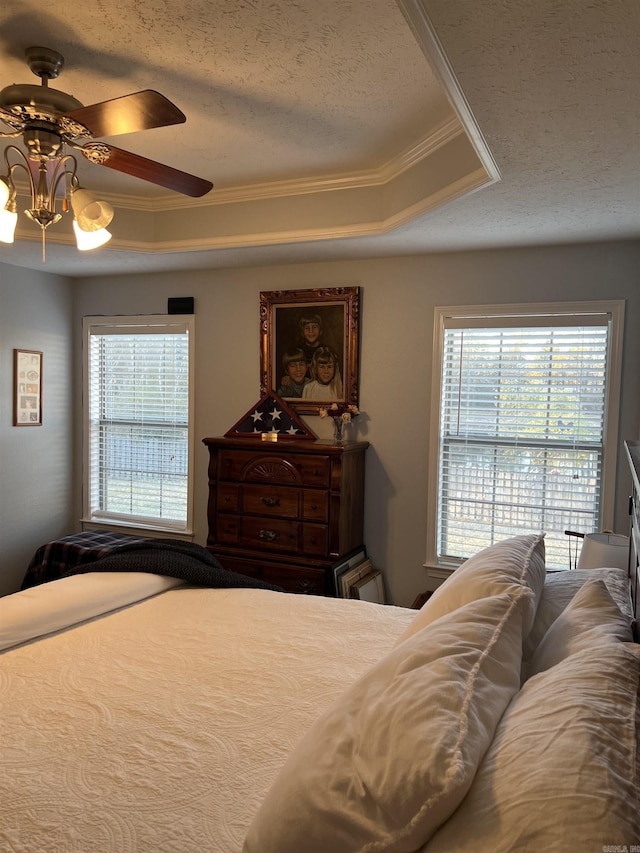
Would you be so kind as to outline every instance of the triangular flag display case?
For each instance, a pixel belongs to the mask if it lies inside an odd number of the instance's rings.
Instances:
[[[225,437],[230,438],[234,437],[259,438],[268,435],[276,435],[278,441],[286,439],[304,440],[305,439],[316,440],[316,437],[301,420],[293,409],[273,391],[266,394],[229,430],[225,433]]]

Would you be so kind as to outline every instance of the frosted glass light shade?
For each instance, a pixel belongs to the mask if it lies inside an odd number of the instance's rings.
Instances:
[[[93,231],[86,231],[80,228],[76,220],[74,218],[73,225],[78,250],[82,251],[86,251],[98,248],[108,242],[111,238],[112,234],[104,228]]]
[[[7,243],[13,243],[18,216],[16,211],[10,211],[6,209],[2,209],[0,212],[0,241]]]
[[[96,199],[92,193],[84,189],[76,189],[71,192],[71,203],[76,220],[80,229],[86,232],[96,232],[106,227],[111,221],[114,215],[113,207],[106,202]]]
[[[577,566],[578,569],[604,568],[616,567],[627,570],[629,555],[629,540],[627,536],[617,534],[595,533],[585,535]]]
[[[0,179],[0,208],[4,208],[8,202],[11,192],[8,185],[6,183],[4,179]]]

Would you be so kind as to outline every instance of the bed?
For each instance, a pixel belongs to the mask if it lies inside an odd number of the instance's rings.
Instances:
[[[546,574],[543,535],[526,534],[489,547],[466,562],[418,611],[361,601],[294,595],[270,589],[206,587],[151,571],[84,571],[0,598],[0,850],[4,853],[353,853],[357,851],[486,851],[627,848],[640,843],[638,749],[640,647],[633,642],[627,577],[618,568]]]

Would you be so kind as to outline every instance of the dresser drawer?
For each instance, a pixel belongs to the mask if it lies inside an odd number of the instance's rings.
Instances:
[[[272,518],[264,518],[245,516],[240,519],[241,541],[242,547],[257,550],[282,551],[292,553],[297,552],[299,548],[300,526],[298,521]]]
[[[227,515],[221,514],[218,516],[216,528],[218,542],[230,545],[237,545],[239,542],[239,517],[233,514]]]
[[[324,522],[328,522],[329,502],[328,492],[319,490],[306,489],[302,491],[302,517],[306,520]]]
[[[242,509],[244,513],[269,517],[298,518],[300,514],[300,490],[291,487],[268,485],[246,485],[242,487]]]
[[[238,450],[221,450],[219,462],[220,479],[238,482],[248,482],[282,484],[299,484],[305,486],[328,486],[330,473],[330,457],[316,454],[309,456],[266,453]]]
[[[224,568],[281,586],[288,592],[321,595],[334,593],[332,589],[327,589],[327,577],[325,571],[304,565],[294,566],[275,561],[268,563],[246,557],[238,557],[221,553],[217,555]]]
[[[239,508],[239,486],[228,483],[220,483],[217,488],[218,502],[218,508],[220,512],[238,512]]]
[[[330,461],[328,457],[319,456],[298,457],[296,459],[296,467],[300,474],[302,484],[306,486],[320,486],[325,487],[329,486],[330,472]]]
[[[327,523],[329,510],[328,492],[317,489],[300,489],[267,485],[238,485],[230,483],[220,483],[218,487],[218,512],[223,513],[239,513],[260,516],[266,518],[288,518]]]
[[[302,523],[281,519],[244,516],[239,520],[238,543],[247,549],[287,553],[303,553],[309,556],[321,557],[326,555],[328,540],[328,529],[326,525]],[[221,542],[230,543],[230,539],[224,540],[220,538]]]
[[[328,530],[326,526],[315,524],[302,524],[302,535],[303,553],[312,556],[326,556],[328,547]]]

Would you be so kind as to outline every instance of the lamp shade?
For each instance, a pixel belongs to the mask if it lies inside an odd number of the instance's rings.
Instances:
[[[108,242],[113,235],[105,228],[93,231],[86,231],[80,228],[75,218],[73,221],[73,228],[76,240],[78,250],[82,251],[86,251],[98,248]]]
[[[5,180],[0,178],[0,208],[4,208],[9,200],[11,193],[10,189],[8,185]]]
[[[616,567],[627,570],[629,555],[629,540],[627,536],[608,533],[596,533],[585,535],[579,559],[577,565],[577,569],[608,568]]]
[[[71,192],[71,202],[74,214],[79,227],[82,231],[89,232],[99,231],[109,225],[114,215],[113,207],[109,203],[96,199],[92,193],[79,187]]]
[[[0,241],[7,243],[13,243],[18,216],[15,210],[0,209]]]

